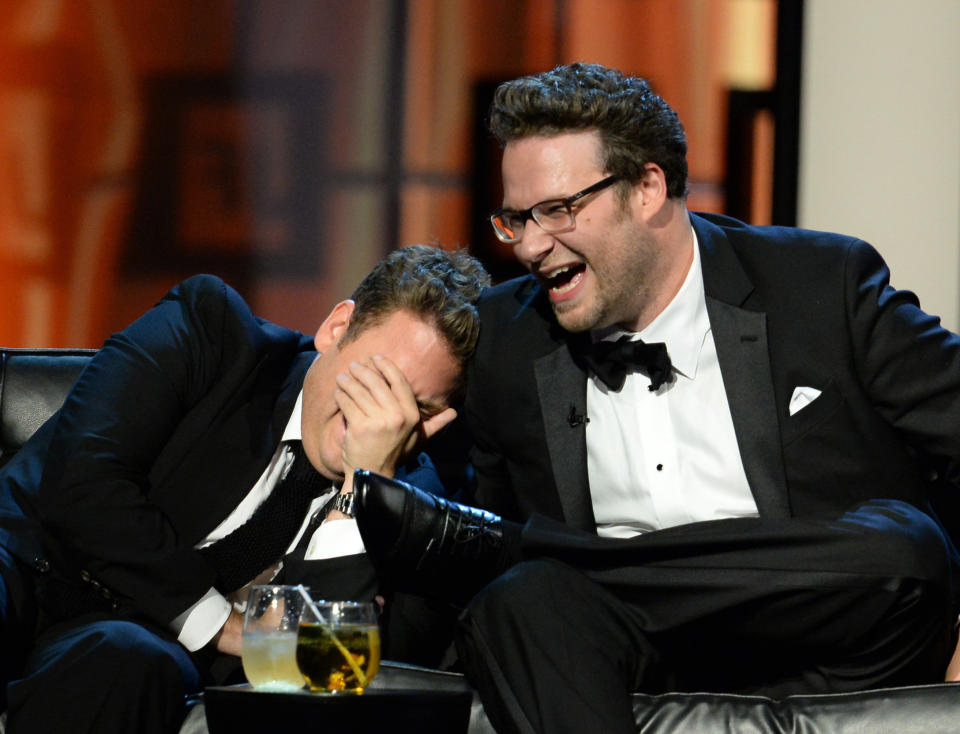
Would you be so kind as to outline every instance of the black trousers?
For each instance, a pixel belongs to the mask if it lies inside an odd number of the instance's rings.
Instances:
[[[20,676],[8,685],[7,731],[11,734],[73,731],[80,732],[146,732],[150,734],[171,734],[177,732],[185,714],[185,695],[200,688],[201,676],[190,654],[168,635],[135,622],[110,618],[100,612],[79,616],[53,626],[38,637]]]
[[[455,641],[468,676],[478,689],[490,719],[501,734],[520,732],[632,734],[636,732],[629,695],[632,691],[704,690],[760,693],[776,697],[794,693],[837,692],[941,680],[955,641],[957,553],[940,527],[924,513],[899,501],[876,499],[834,520],[721,520],[663,530],[625,541],[597,538],[542,519],[532,519],[521,532],[523,560],[474,597],[461,617]]]
[[[0,694],[4,694],[0,703],[7,713],[6,731],[10,734],[137,732],[141,734],[169,734],[177,732],[185,715],[185,695],[199,689],[203,680],[197,662],[173,637],[169,631],[103,611],[81,613],[50,624],[37,622],[42,615],[37,593],[38,577],[0,547]]]

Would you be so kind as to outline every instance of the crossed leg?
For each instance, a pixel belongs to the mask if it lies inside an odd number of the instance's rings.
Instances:
[[[524,530],[526,554],[540,557],[515,566],[478,595],[463,614],[457,636],[458,650],[494,724],[500,732],[634,732],[629,693],[635,689],[649,692],[698,689],[765,693],[774,696],[803,692],[844,691],[937,680],[954,645],[954,551],[940,528],[921,512],[901,502],[874,501],[830,522],[731,520],[675,528],[628,541],[614,541],[565,533],[557,527],[533,522]]]

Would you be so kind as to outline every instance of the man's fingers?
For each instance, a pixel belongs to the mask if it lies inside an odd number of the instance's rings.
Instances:
[[[350,362],[345,372],[336,375],[337,389],[335,399],[347,422],[343,445],[344,471],[357,467],[392,475],[398,462],[422,440],[433,436],[456,417],[456,411],[451,408],[441,409],[430,404],[422,407],[405,375],[394,362],[381,354],[363,362]],[[425,418],[433,409],[439,412]]]
[[[381,409],[381,401],[372,391],[368,383],[376,381],[370,374],[374,372],[368,367],[364,367],[358,363],[350,363],[349,372],[340,373],[336,377],[337,386],[351,397],[359,409],[367,415],[371,415]],[[388,390],[381,377],[381,392]]]
[[[434,435],[456,418],[457,412],[454,408],[449,407],[423,421],[422,430],[424,438],[428,439]]]
[[[365,416],[364,412],[357,404],[355,400],[350,393],[343,389],[339,389],[334,392],[334,400],[340,410],[343,414],[348,424],[362,420]]]
[[[346,387],[349,383],[347,377],[354,379],[354,391],[365,391],[363,395],[353,394],[358,404],[368,415],[372,416],[377,413],[398,414],[404,423],[411,427],[419,421],[419,411],[414,393],[402,372],[388,358],[378,356],[370,363],[351,362],[349,366],[349,376],[338,376],[338,384]]]
[[[405,375],[394,362],[385,356],[377,354],[373,358],[373,364],[388,385],[392,394],[399,403],[406,414],[411,415],[415,411],[419,416],[419,410],[414,392]]]

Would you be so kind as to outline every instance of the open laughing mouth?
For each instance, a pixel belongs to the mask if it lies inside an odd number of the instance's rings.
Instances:
[[[585,265],[583,263],[562,267],[553,272],[548,276],[543,276],[543,280],[551,296],[556,297],[565,295],[573,290],[582,282],[585,269]]]

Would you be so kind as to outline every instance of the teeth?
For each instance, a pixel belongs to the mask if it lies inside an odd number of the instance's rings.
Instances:
[[[566,283],[559,283],[563,275],[571,271],[575,271],[580,265],[574,264],[575,265],[562,266],[554,270],[550,271],[549,275],[544,275],[550,291],[557,294],[563,294],[571,290],[578,285],[581,280],[581,275],[577,272]]]
[[[577,284],[576,280],[570,282],[563,286],[555,287],[551,289],[554,293],[561,294],[565,293],[569,291]]]
[[[571,290],[578,285],[581,280],[581,275],[578,274],[565,284],[557,286],[553,286],[551,289],[554,293],[563,294]]]
[[[547,280],[552,282],[556,280],[561,276],[574,268],[574,266],[561,266],[561,267],[546,274],[544,276]]]

